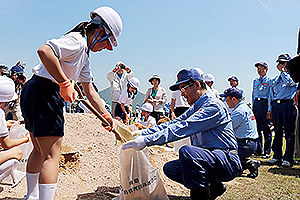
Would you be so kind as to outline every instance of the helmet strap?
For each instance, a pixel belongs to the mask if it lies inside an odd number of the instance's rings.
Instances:
[[[111,33],[110,33],[103,37],[98,40],[97,41],[97,36],[98,38],[100,28],[103,26],[103,22],[102,21],[99,25],[99,27],[94,38],[93,39],[89,47],[88,48],[88,53],[89,55],[89,51],[96,45],[96,43],[103,41],[107,39],[111,36]]]

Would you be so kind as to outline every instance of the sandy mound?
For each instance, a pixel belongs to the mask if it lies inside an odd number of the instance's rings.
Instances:
[[[101,122],[92,114],[67,114],[66,115],[65,135],[62,147],[62,154],[60,162],[59,178],[56,192],[55,199],[111,199],[118,196],[119,178],[119,147],[117,146],[114,134],[108,132],[101,126]],[[163,174],[162,169],[164,163],[177,158],[177,154],[173,152],[168,152],[160,148],[153,147],[151,150],[150,159],[154,166],[159,169],[163,182],[170,199],[188,199],[189,191],[181,185],[174,182],[169,179]],[[21,199],[26,193],[26,180],[25,178],[14,188],[4,185],[0,185],[0,199]]]

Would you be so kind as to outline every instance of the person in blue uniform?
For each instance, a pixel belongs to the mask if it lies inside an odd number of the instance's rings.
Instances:
[[[137,150],[141,150],[147,146],[159,145],[178,140],[189,136],[192,144],[184,146],[179,150],[179,159],[168,162],[164,166],[164,173],[171,179],[182,184],[186,187],[191,190],[191,197],[193,200],[204,199],[214,199],[225,192],[226,186],[222,183],[233,179],[243,170],[237,152],[237,143],[233,132],[232,121],[224,104],[206,89],[206,85],[203,79],[197,70],[191,69],[182,69],[177,75],[177,82],[170,87],[171,91],[180,90],[182,95],[187,99],[187,101],[191,106],[184,114],[170,122],[165,123],[143,130],[141,136],[137,136],[134,140],[129,141],[123,144],[122,149],[133,148]]]
[[[274,153],[273,158],[268,163],[273,164],[279,163],[282,161],[281,165],[285,167],[291,167],[293,160],[294,147],[295,139],[295,124],[297,113],[297,109],[293,101],[293,98],[297,90],[297,86],[291,78],[287,71],[285,67],[287,63],[291,58],[289,54],[280,54],[276,60],[277,64],[277,68],[280,73],[273,79],[271,84],[269,98],[270,105],[268,110],[268,117],[272,119],[274,125],[275,135],[273,142],[272,149]],[[283,131],[285,135],[286,145],[286,149],[284,155],[282,151],[283,137]]]
[[[271,126],[271,120],[267,119],[268,103],[269,92],[270,88],[271,79],[268,75],[267,77],[268,65],[266,62],[262,61],[254,64],[257,69],[257,74],[258,72],[259,77],[253,80],[252,97],[253,112],[256,120],[258,135],[257,147],[256,154],[260,156],[261,154],[265,158],[270,158],[271,148],[272,137],[270,128]],[[264,137],[264,142],[262,141]]]
[[[257,141],[258,135],[256,127],[256,122],[255,117],[250,107],[242,101],[242,91],[234,87],[226,90],[224,92],[221,96],[225,97],[227,103],[230,108],[233,108],[233,111],[230,116],[231,116],[234,130],[238,145],[238,154],[240,158],[243,169],[244,170],[248,169],[250,173],[247,176],[251,178],[256,178],[258,175],[258,169],[260,165],[260,162],[249,158],[256,151],[257,145]]]

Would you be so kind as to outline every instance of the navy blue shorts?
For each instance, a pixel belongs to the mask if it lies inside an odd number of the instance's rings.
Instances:
[[[118,101],[115,109],[115,117],[120,117],[122,120],[126,120],[126,116],[121,107],[121,105]],[[129,110],[128,106],[124,106],[125,109],[128,114],[129,112]]]
[[[23,116],[25,121],[25,125],[26,129],[33,133],[34,137],[53,136],[64,136],[64,117],[63,113],[64,101],[59,93],[59,85],[48,79],[34,75],[23,87],[20,99],[20,104]]]

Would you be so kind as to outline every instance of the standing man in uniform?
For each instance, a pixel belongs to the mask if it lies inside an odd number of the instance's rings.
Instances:
[[[271,120],[267,119],[268,103],[269,92],[270,88],[271,79],[268,75],[267,77],[268,65],[265,61],[256,62],[254,66],[257,68],[257,72],[259,77],[253,80],[252,99],[253,110],[256,120],[258,135],[257,147],[256,154],[265,158],[270,158],[271,148],[272,137],[270,128],[271,126]],[[263,137],[264,135],[264,146],[263,143]]]
[[[214,199],[223,194],[226,190],[226,186],[222,182],[233,180],[242,169],[237,151],[237,145],[232,126],[232,121],[224,104],[206,89],[206,85],[203,79],[197,70],[191,69],[182,69],[177,75],[177,82],[170,87],[171,91],[180,90],[182,95],[192,107],[179,117],[170,122],[165,123],[143,130],[141,136],[137,136],[134,140],[129,141],[123,144],[123,149],[132,148],[137,150],[141,150],[147,146],[158,145],[182,139],[186,137],[190,137],[192,145],[187,145],[180,148],[179,153],[179,159],[168,162],[164,166],[164,173],[171,179],[182,184],[191,190],[191,200]]]
[[[261,162],[254,160],[248,158],[256,151],[257,145],[257,141],[258,135],[256,127],[256,121],[253,113],[249,106],[245,104],[242,100],[242,91],[235,87],[225,90],[221,96],[225,97],[227,103],[230,108],[233,108],[233,112],[231,114],[232,121],[234,130],[238,145],[238,154],[240,158],[243,169],[244,170],[248,169],[250,173],[247,176],[251,178],[256,178],[258,175],[258,169]]]
[[[272,104],[269,106],[268,117],[272,119],[274,126],[275,132],[275,136],[273,142],[272,149],[274,153],[273,158],[268,163],[273,164],[283,161],[281,165],[285,167],[291,167],[293,160],[294,147],[295,139],[295,124],[297,113],[297,109],[293,101],[293,98],[297,90],[297,86],[291,78],[287,71],[285,67],[287,63],[291,58],[289,54],[280,54],[276,62],[278,63],[276,67],[280,73],[273,79],[271,84],[269,97],[269,101]],[[286,148],[284,156],[282,150],[283,139],[283,131],[285,134]]]
[[[115,109],[118,101],[122,92],[127,89],[127,84],[128,82],[134,75],[133,71],[127,66],[122,62],[118,62],[114,68],[113,70],[109,71],[107,75],[107,79],[109,80],[111,87],[111,95],[112,101],[111,108],[112,116],[115,117]]]

